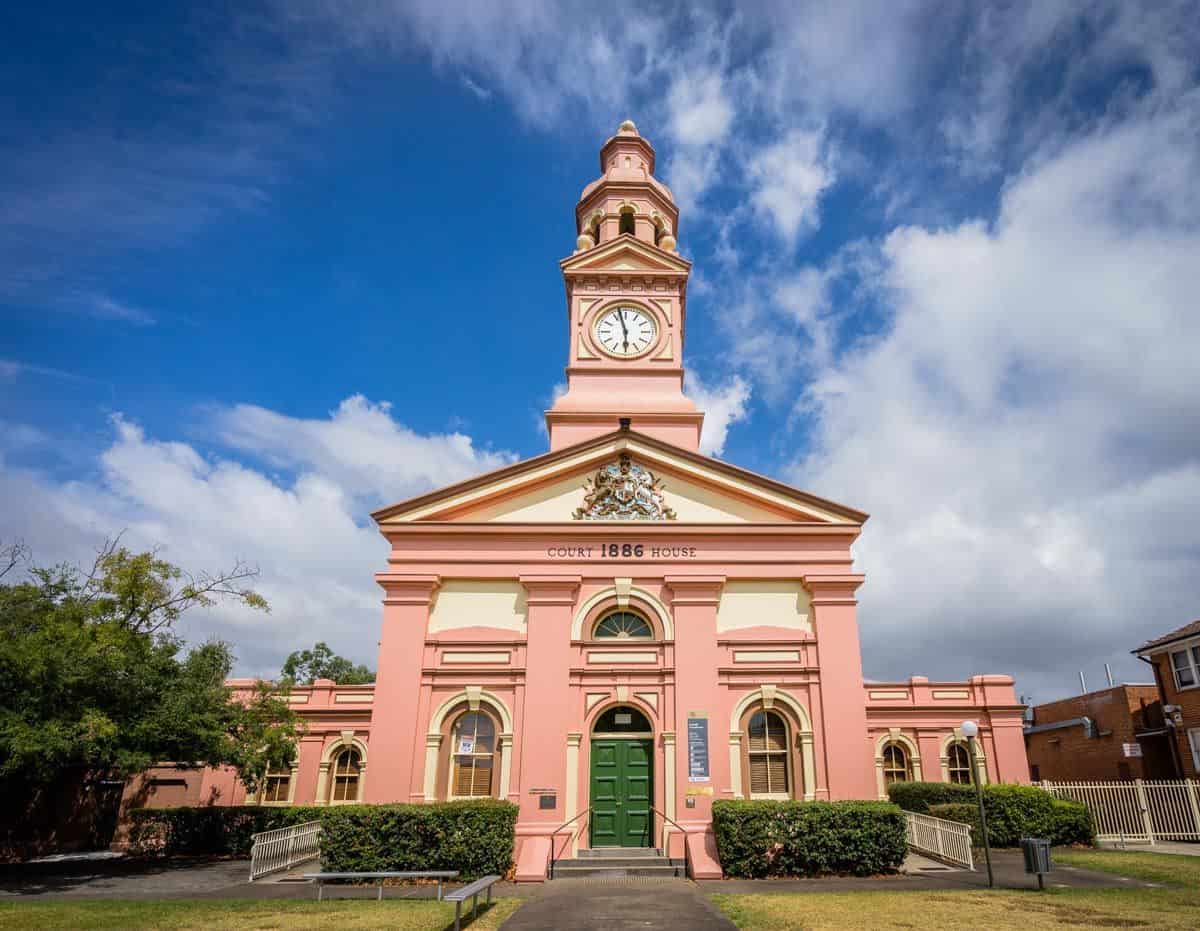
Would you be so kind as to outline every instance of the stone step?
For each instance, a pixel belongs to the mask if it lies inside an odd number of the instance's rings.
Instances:
[[[660,863],[643,860],[631,865],[620,866],[614,865],[602,865],[604,861],[591,860],[587,861],[575,861],[569,864],[564,860],[554,865],[554,879],[601,878],[611,879],[628,877],[661,878],[684,877],[686,872],[683,864]]]
[[[608,857],[566,858],[556,861],[556,869],[560,866],[595,868],[622,868],[664,866],[684,866],[684,859],[672,859],[664,857],[642,857],[610,856]]]
[[[625,847],[598,847],[589,849],[580,849],[577,853],[578,859],[603,858],[619,857],[626,858],[632,857],[645,858],[659,858],[663,856],[662,850],[657,848]]]

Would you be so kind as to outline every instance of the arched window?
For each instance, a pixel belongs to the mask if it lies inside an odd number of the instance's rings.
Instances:
[[[947,770],[950,783],[968,785],[973,782],[969,750],[966,745],[960,742],[956,742],[949,745],[947,752]]]
[[[623,210],[619,216],[619,228],[618,232],[621,234],[635,234],[636,230],[634,214],[632,210]]]
[[[459,717],[452,730],[450,798],[492,797],[494,790],[494,781],[496,746],[495,725],[490,716],[481,712],[468,712]]]
[[[617,611],[608,614],[600,620],[595,629],[594,634],[595,638],[652,638],[654,634],[651,626],[645,619],[638,615],[627,611]]]
[[[750,793],[752,798],[789,798],[789,786],[788,732],[786,724],[781,716],[772,711],[760,710],[752,715],[747,726]]]
[[[362,765],[359,751],[355,748],[347,747],[339,752],[332,767],[332,779],[329,792],[330,803],[343,802],[353,802],[358,800]]]
[[[892,741],[886,744],[883,749],[883,772],[885,784],[889,785],[893,783],[911,781],[912,777],[912,770],[911,761],[905,748],[897,742]]]
[[[288,772],[272,772],[267,774],[264,781],[260,797],[261,803],[287,803],[290,799],[290,794],[292,774]]]

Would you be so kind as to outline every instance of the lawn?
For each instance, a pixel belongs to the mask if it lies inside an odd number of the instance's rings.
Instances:
[[[926,931],[943,929],[986,928],[990,931],[1032,931],[1059,928],[1135,928],[1195,931],[1200,910],[1200,858],[1143,853],[1095,851],[1055,851],[1055,865],[1092,869],[1164,884],[1162,889],[1050,889],[1045,892],[1002,890],[998,891],[878,892],[740,895],[722,894],[713,897],[718,907],[740,927],[749,931],[820,931],[824,929],[919,929]]]
[[[328,902],[271,900],[267,901],[92,901],[80,902],[0,902],[0,929],[37,929],[41,931],[56,929],[156,929],[211,931],[263,931],[281,929],[335,928],[339,930],[386,928],[401,931],[442,931],[453,926],[454,905],[432,901],[394,901],[348,900]],[[481,908],[478,920],[471,922],[464,917],[463,927],[478,931],[494,931],[521,903],[515,899],[494,899],[490,910]]]

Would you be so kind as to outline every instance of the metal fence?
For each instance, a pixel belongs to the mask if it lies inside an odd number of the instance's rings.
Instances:
[[[945,862],[964,867],[970,870],[974,869],[970,825],[922,814],[905,811],[908,846],[914,850]]]
[[[312,821],[254,834],[251,852],[251,881],[266,875],[283,870],[320,856],[321,821]]]
[[[1042,782],[1038,785],[1056,798],[1084,803],[1092,815],[1099,841],[1154,844],[1157,840],[1200,840],[1200,784],[1192,780],[1166,781],[1135,780],[1131,782]]]

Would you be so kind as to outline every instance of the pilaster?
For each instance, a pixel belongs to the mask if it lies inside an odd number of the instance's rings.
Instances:
[[[565,810],[569,797],[567,778],[567,735],[572,721],[569,676],[571,660],[571,622],[581,582],[580,576],[523,576],[519,578],[527,593],[527,676],[525,681],[520,798],[520,824],[526,833],[531,826],[543,826],[549,830],[568,819]],[[552,791],[558,800],[555,809],[540,808],[540,794]]]
[[[829,778],[829,795],[831,799],[876,799],[878,792],[874,779],[873,748],[868,739],[865,692],[863,685],[860,643],[856,617],[856,591],[866,578],[860,574],[810,575],[802,579],[811,596],[814,627],[819,646],[820,677],[822,696],[822,728]]]
[[[376,579],[385,592],[369,753],[372,778],[364,787],[364,800],[371,803],[408,801],[418,787],[408,785],[418,761],[428,748],[416,744],[423,723],[418,721],[417,707],[430,603],[440,581],[437,575],[408,575],[386,572],[377,574]]]
[[[688,789],[705,793],[694,795],[695,808],[683,808],[682,824],[710,823],[714,795],[730,785],[730,760],[719,748],[719,735],[727,730],[728,707],[718,706],[717,682],[720,654],[717,643],[716,617],[725,576],[667,576],[664,580],[668,588],[675,627],[676,707],[675,733],[687,736],[689,718],[696,714],[707,718],[709,741],[709,781],[693,783],[689,781],[687,746],[677,757],[675,771],[677,804],[686,804]]]

